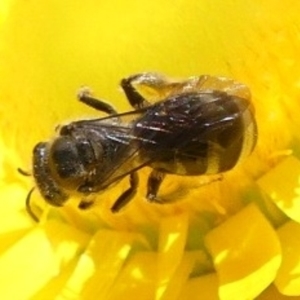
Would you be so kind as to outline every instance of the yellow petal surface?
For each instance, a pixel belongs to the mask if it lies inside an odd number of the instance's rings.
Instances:
[[[218,291],[219,284],[218,279],[218,277],[216,273],[212,273],[207,275],[195,278],[193,278],[187,281],[182,290],[182,292],[179,298],[179,300],[195,300],[199,299],[212,300],[219,300]]]
[[[138,234],[124,232],[120,232],[108,230],[99,230],[92,239],[84,253],[82,254],[74,272],[70,277],[65,287],[57,298],[58,299],[94,299],[95,295],[100,299],[106,299],[108,293],[115,280],[132,249],[136,247],[149,248],[147,241]]]
[[[2,299],[28,299],[37,292],[50,280],[59,274],[61,269],[74,259],[85,246],[88,241],[88,236],[72,227],[54,221],[50,221],[44,226],[37,227],[23,237],[11,247],[8,251],[3,253],[0,257],[0,294]],[[16,289],[15,286],[22,286],[22,289]]]
[[[155,299],[160,300],[168,300],[177,299],[184,285],[188,279],[191,272],[194,264],[195,264],[195,257],[191,252],[191,254],[187,252],[185,253],[184,253],[182,258],[180,262],[173,275],[167,284],[167,288],[161,285],[158,288]]]
[[[178,214],[172,217],[164,219],[161,224],[159,234],[159,244],[158,249],[159,253],[158,266],[158,282],[159,286],[157,292],[156,299],[161,299],[166,290],[170,280],[181,261],[183,256],[187,236],[188,224],[188,216],[185,214]]]
[[[292,221],[291,221],[281,226],[277,231],[279,239],[281,244],[282,250],[282,262],[279,270],[275,280],[275,284],[278,289],[282,294],[292,296],[300,296],[300,224]]]
[[[0,268],[1,272],[0,277],[1,282],[0,291],[2,299],[27,299],[41,288],[53,277],[59,275],[59,267],[57,263],[55,255],[47,236],[41,228],[38,228],[23,238],[6,253],[2,253],[0,260]],[[24,288],[21,290],[14,288],[20,285]]]
[[[258,184],[264,192],[265,191],[272,200],[278,207],[281,210],[289,217],[294,220],[300,223],[300,160],[293,156],[290,156],[268,172],[258,180]]]
[[[155,293],[157,273],[157,262],[158,256],[156,252],[142,252],[142,251],[132,256],[121,271],[114,285],[111,289],[110,293],[107,297],[107,300],[132,299],[135,295],[139,297],[144,300],[151,300],[155,299]]]
[[[0,209],[0,218],[1,222],[0,231],[0,254],[8,247],[14,243],[28,232],[34,225],[33,221],[24,213],[24,206],[16,201],[9,201],[8,205],[6,205]],[[26,198],[25,190],[21,188],[18,185],[14,184],[13,185],[9,185],[2,189],[0,193],[0,197],[3,199],[16,199],[15,196]],[[22,208],[20,211],[20,207]]]
[[[272,284],[261,294],[254,300],[300,300],[300,296],[292,296],[294,297],[284,295],[280,293],[276,287]]]
[[[243,209],[234,216],[207,234],[205,241],[208,249],[212,256],[219,279],[219,295],[221,300],[235,300],[252,299],[258,295],[274,280],[281,261],[281,256],[280,245],[275,231],[255,205],[252,204]]]

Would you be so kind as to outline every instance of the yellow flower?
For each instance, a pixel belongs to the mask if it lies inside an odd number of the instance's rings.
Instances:
[[[290,296],[300,296],[300,211],[299,188],[300,160],[299,149],[300,67],[298,57],[300,49],[299,1],[259,0],[173,1],[162,0],[144,1],[15,1],[3,0],[0,5],[0,111],[1,115],[0,156],[0,194],[2,202],[0,212],[0,299],[7,299],[168,299],[261,299],[286,299]],[[32,198],[32,209],[43,214],[38,225],[26,214],[24,200],[34,181],[17,173],[18,166],[30,171],[32,150],[36,142],[53,138],[56,125],[78,118],[100,116],[96,112],[75,101],[76,90],[84,84],[91,86],[96,95],[109,101],[121,112],[129,109],[129,105],[118,88],[119,79],[141,71],[157,71],[173,77],[185,77],[204,74],[229,76],[247,84],[251,89],[259,130],[258,144],[253,154],[244,164],[225,174],[224,180],[199,188],[202,178],[184,178],[170,176],[163,185],[162,196],[171,197],[174,202],[166,205],[149,204],[144,199],[147,171],[142,171],[138,195],[120,214],[112,214],[109,208],[126,184],[121,183],[101,195],[95,207],[85,212],[78,211],[72,200],[63,208],[48,208],[36,191]]]

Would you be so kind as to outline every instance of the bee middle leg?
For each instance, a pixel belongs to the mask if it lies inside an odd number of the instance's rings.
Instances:
[[[136,194],[139,181],[138,174],[135,172],[134,172],[130,174],[130,187],[124,192],[123,192],[115,202],[111,208],[111,211],[114,213],[119,212],[134,196]]]
[[[146,196],[149,202],[162,203],[163,203],[157,196],[157,194],[162,182],[164,179],[166,174],[165,173],[154,169],[150,174],[148,179],[147,188],[147,194]]]
[[[145,86],[154,90],[158,89],[166,84],[166,79],[161,75],[157,73],[149,72],[144,72],[146,73],[141,73],[133,75],[127,78],[122,79],[121,86],[124,91],[129,102],[132,107],[136,109],[140,109],[151,105],[151,103],[144,98],[137,90],[134,86],[134,84],[138,86]]]
[[[131,106],[135,109],[140,109],[144,107],[148,107],[150,104],[135,88],[132,84],[132,82],[136,81],[142,74],[136,74],[138,75],[134,75],[127,78],[122,79],[120,84]]]

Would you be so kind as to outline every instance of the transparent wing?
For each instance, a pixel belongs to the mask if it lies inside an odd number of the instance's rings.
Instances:
[[[94,120],[86,120],[75,122],[75,126],[81,127],[88,132],[93,131],[99,132],[106,140],[111,141],[117,150],[113,155],[113,160],[104,165],[103,175],[100,182],[96,184],[99,190],[103,189],[126,176],[130,173],[158,161],[166,161],[171,160],[180,153],[180,158],[189,157],[199,157],[202,148],[209,144],[218,147],[226,147],[235,141],[244,131],[227,134],[222,145],[219,138],[223,132],[229,132],[233,125],[240,120],[249,107],[249,103],[247,99],[229,96],[223,92],[206,90],[199,92],[192,92],[171,96],[146,108],[138,110]]]
[[[136,124],[134,134],[140,137],[147,137],[148,142],[142,143],[143,147],[155,152],[156,157],[159,161],[161,155],[167,152],[178,152],[197,153],[197,151],[191,151],[193,146],[198,148],[207,143],[228,145],[243,135],[244,128],[250,125],[253,121],[252,114],[249,110],[249,101],[245,99],[231,96],[223,92],[206,90],[201,92],[191,93],[187,93],[173,96],[162,102],[152,106]],[[221,135],[226,131],[226,136]],[[244,116],[250,114],[249,118]],[[219,137],[224,137],[221,141]]]
[[[72,132],[73,135],[79,134],[91,139],[94,142],[104,144],[109,149],[105,157],[102,158],[99,178],[96,178],[92,181],[94,190],[95,191],[104,189],[110,185],[126,176],[130,173],[141,168],[150,163],[150,160],[139,156],[139,142],[142,140],[147,143],[152,143],[145,138],[134,135],[133,128],[135,120],[141,116],[144,112],[143,110],[138,110],[106,117],[98,119],[84,120],[77,121],[67,125],[61,129],[65,132]]]
[[[160,74],[148,72],[134,75],[132,76],[134,79],[131,83],[139,93],[145,97],[149,102],[154,103],[158,101],[177,94],[189,92],[200,92],[204,90],[216,90],[225,92],[230,95],[239,97],[250,100],[251,96],[249,88],[244,84],[227,77],[204,75],[191,77],[185,80],[170,79]]]

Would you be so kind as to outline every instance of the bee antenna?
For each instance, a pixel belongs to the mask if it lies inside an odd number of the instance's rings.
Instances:
[[[17,168],[17,170],[21,175],[26,176],[30,176],[32,175],[28,172],[20,168]]]
[[[31,196],[34,190],[35,190],[34,186],[28,193],[26,199],[26,210],[27,212],[34,221],[38,223],[39,222],[39,218],[37,217],[33,211],[31,206],[30,203]]]

